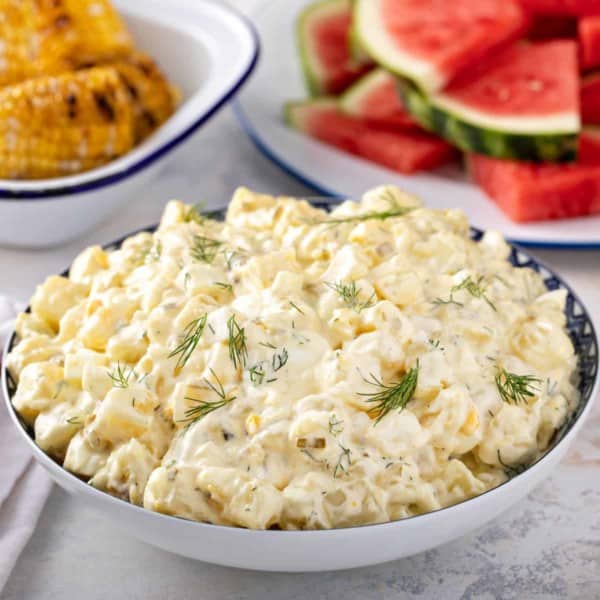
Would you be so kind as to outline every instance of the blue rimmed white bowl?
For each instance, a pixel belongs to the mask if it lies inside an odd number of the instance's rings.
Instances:
[[[182,92],[182,101],[173,116],[146,141],[126,155],[102,167],[78,175],[35,181],[0,180],[0,244],[21,247],[47,247],[78,237],[104,220],[126,202],[152,177],[160,163],[180,144],[234,96],[253,70],[258,58],[259,44],[255,30],[249,21],[223,3],[209,0],[114,0],[114,4],[126,21],[139,47],[155,58],[167,76]]]
[[[444,509],[405,519],[387,523],[319,531],[256,531],[190,521],[156,513],[130,504],[88,485],[55,462],[36,445],[31,431],[22,421],[10,403],[16,387],[6,369],[2,369],[2,389],[10,416],[34,457],[61,487],[80,498],[104,517],[117,523],[121,529],[142,540],[169,551],[206,562],[257,570],[297,572],[344,569],[380,563],[419,553],[463,536],[483,525],[523,498],[536,486],[551,474],[567,451],[590,412],[599,388],[598,369],[598,341],[590,315],[578,297],[562,279],[523,250],[513,245],[509,260],[514,266],[533,269],[542,276],[548,289],[565,289],[567,293],[566,314],[568,331],[578,356],[577,386],[580,394],[580,402],[571,417],[555,435],[548,452],[525,470],[501,485],[481,495]],[[14,332],[6,346],[4,358],[17,341]],[[333,205],[333,201],[313,202],[326,210]],[[118,249],[125,237],[107,246],[109,250]],[[473,228],[472,237],[477,241],[484,233]],[[221,219],[225,211],[215,211],[210,216]],[[154,226],[143,231],[154,231]]]

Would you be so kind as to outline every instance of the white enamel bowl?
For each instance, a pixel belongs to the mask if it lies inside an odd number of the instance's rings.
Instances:
[[[18,247],[48,247],[76,238],[93,228],[114,213],[147,183],[170,153],[232,98],[251,73],[258,59],[259,45],[255,31],[246,19],[222,3],[206,0],[114,0],[116,7],[123,16],[139,47],[155,58],[167,76],[182,92],[182,101],[174,115],[145,142],[126,155],[102,167],[78,175],[35,181],[0,180],[0,244]]]
[[[390,523],[324,531],[256,531],[194,522],[154,513],[111,496],[90,486],[65,470],[38,447],[9,402],[15,387],[6,370],[2,368],[2,387],[9,413],[35,459],[44,467],[58,484],[97,510],[103,517],[119,524],[122,530],[160,548],[202,561],[229,566],[268,571],[319,571],[351,568],[384,562],[415,554],[437,546],[469,533],[494,518],[524,497],[553,471],[575,438],[590,411],[593,399],[598,390],[598,343],[591,318],[578,298],[562,280],[523,251],[513,247],[510,260],[516,266],[533,268],[541,274],[549,289],[565,288],[568,292],[566,312],[568,329],[579,357],[579,387],[581,401],[575,414],[557,435],[549,452],[528,469],[498,487],[475,498],[438,511]],[[6,355],[16,338],[13,333],[5,350]],[[473,229],[473,236],[476,240],[483,234]],[[120,240],[108,247],[114,248],[121,244]]]

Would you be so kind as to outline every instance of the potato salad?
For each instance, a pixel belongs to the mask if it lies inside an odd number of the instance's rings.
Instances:
[[[431,210],[394,187],[380,187],[327,213],[305,201],[236,190],[223,222],[203,216],[197,207],[170,201],[156,232],[132,235],[116,251],[90,247],[73,261],[68,277],[52,276],[35,290],[30,311],[17,317],[18,341],[7,361],[16,388],[11,401],[44,451],[90,485],[149,510],[203,522],[259,529],[326,529],[385,522],[440,509],[485,492],[522,470],[544,452],[579,400],[573,382],[577,358],[565,328],[565,290],[549,291],[534,270],[510,266],[508,246],[499,233],[489,232],[474,242],[465,215],[457,210]]]

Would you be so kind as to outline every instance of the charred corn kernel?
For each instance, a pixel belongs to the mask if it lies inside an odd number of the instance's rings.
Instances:
[[[252,435],[256,434],[260,426],[260,417],[255,414],[250,414],[246,420],[246,431]]]
[[[479,418],[478,414],[477,409],[473,407],[470,411],[460,431],[466,435],[471,435],[476,431],[479,426]]]
[[[115,69],[102,67],[56,76],[33,79],[0,90],[0,178],[20,178],[35,179],[66,175],[83,171],[99,166],[128,152],[134,146],[133,115],[131,100],[123,82]]]
[[[147,56],[140,53],[137,53],[127,61],[118,62],[113,65],[119,73],[127,88],[133,103],[136,142],[142,141],[171,116],[175,109],[178,93],[169,83],[153,60]]]
[[[90,63],[113,61],[129,54],[133,47],[132,40],[123,22],[108,0],[0,0],[0,38],[2,42],[3,52],[0,64],[0,85],[12,84],[33,77],[63,73]]]

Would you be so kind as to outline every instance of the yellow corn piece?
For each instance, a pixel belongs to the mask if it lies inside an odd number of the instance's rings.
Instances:
[[[136,144],[143,140],[172,115],[177,103],[178,93],[169,83],[155,62],[149,57],[141,53],[137,53],[126,60],[114,64],[131,95],[134,105],[135,132]]]
[[[128,152],[135,144],[133,110],[130,95],[118,72],[113,67],[99,67],[61,75],[32,79],[0,90],[0,178],[39,179],[73,174],[99,166]]]
[[[114,61],[128,55],[133,49],[132,40],[123,22],[108,0],[0,0],[0,38],[3,50],[0,62],[0,85],[5,85],[44,75],[60,74],[93,63]]]

